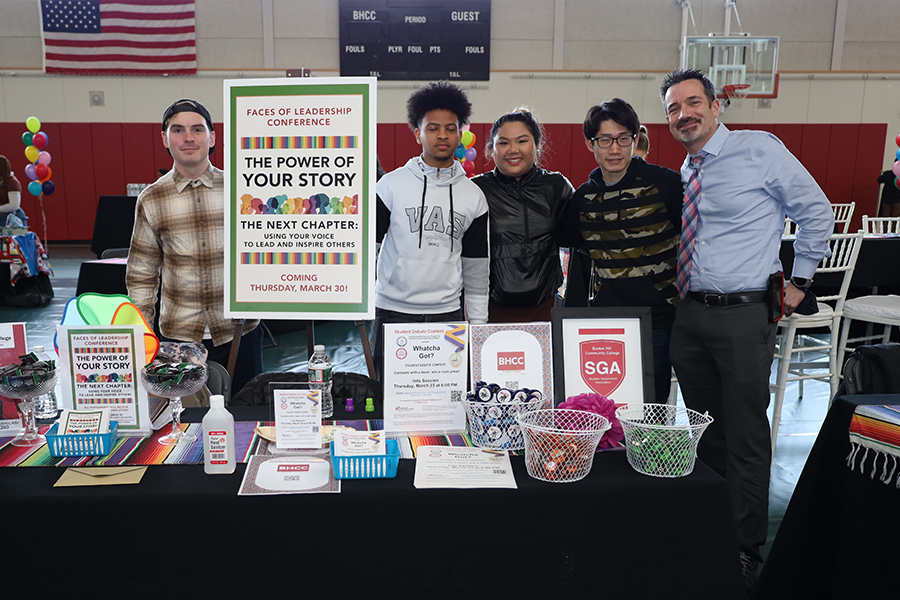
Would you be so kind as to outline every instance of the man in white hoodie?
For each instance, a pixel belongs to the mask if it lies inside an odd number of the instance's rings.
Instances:
[[[462,89],[448,82],[434,82],[413,93],[407,103],[408,123],[423,151],[403,166],[383,176],[377,183],[377,240],[381,245],[377,266],[375,293],[376,310],[372,333],[376,366],[380,375],[383,362],[383,323],[456,322],[485,323],[487,318],[489,275],[488,211],[486,199],[478,186],[468,180],[462,167],[453,157],[460,142],[460,127],[466,124],[471,114],[471,105]]]

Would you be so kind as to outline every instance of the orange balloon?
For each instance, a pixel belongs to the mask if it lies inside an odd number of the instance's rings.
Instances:
[[[160,343],[158,338],[148,324],[145,318],[139,309],[132,302],[123,302],[116,310],[111,322],[112,325],[142,325],[144,329],[144,337],[146,364],[149,364],[156,356],[159,350]]]

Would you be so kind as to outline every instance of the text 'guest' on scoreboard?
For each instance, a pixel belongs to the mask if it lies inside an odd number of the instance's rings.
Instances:
[[[490,69],[490,0],[340,0],[340,68],[342,76],[373,76],[383,80],[488,80]]]

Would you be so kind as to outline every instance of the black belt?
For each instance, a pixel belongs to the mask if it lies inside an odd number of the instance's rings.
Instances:
[[[750,291],[727,294],[722,294],[699,292],[688,292],[688,296],[693,299],[708,306],[730,306],[745,303],[766,302],[766,291]]]

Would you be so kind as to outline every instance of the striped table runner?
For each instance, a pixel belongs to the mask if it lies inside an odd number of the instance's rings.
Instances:
[[[182,430],[197,436],[197,440],[190,445],[168,446],[158,443],[158,439],[172,430],[167,426],[154,432],[148,438],[134,437],[126,437],[118,438],[112,450],[106,456],[68,457],[54,457],[50,455],[49,446],[45,444],[37,448],[20,448],[11,445],[12,436],[0,438],[0,467],[54,466],[59,467],[82,466],[114,466],[180,464],[202,464],[203,460],[202,426],[198,423],[182,424]],[[238,462],[246,462],[249,456],[255,453],[263,439],[254,432],[258,422],[235,422],[235,449]],[[45,433],[49,426],[41,426],[41,432]]]
[[[158,438],[170,432],[169,425],[145,438],[119,438],[109,455],[97,457],[51,457],[47,444],[37,448],[21,448],[10,445],[14,436],[0,437],[0,467],[54,466],[59,467],[82,466],[105,466],[203,464],[202,426],[198,423],[182,424],[183,431],[197,436],[198,440],[190,445],[170,446],[159,444]],[[455,446],[473,446],[471,440],[466,432],[442,434],[394,436],[398,441],[402,458],[415,458],[418,447],[426,445]],[[237,462],[248,462],[250,456],[259,453],[268,453],[268,442],[254,431],[258,425],[272,425],[272,422],[235,422],[235,449]],[[352,420],[348,421],[324,421],[323,425],[340,425],[363,431],[383,429],[383,420]],[[41,426],[41,433],[45,433],[49,426]]]
[[[894,482],[896,487],[900,488],[900,474],[898,474],[898,460],[900,460],[900,406],[864,405],[856,408],[852,417],[849,428],[851,448],[847,463],[851,470],[855,470],[858,462],[859,472],[865,472],[867,460],[871,451],[872,459],[868,466],[872,480],[880,470],[879,479],[886,484]]]

